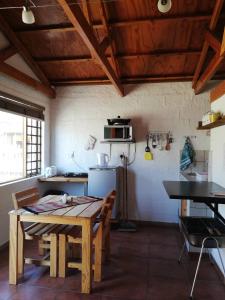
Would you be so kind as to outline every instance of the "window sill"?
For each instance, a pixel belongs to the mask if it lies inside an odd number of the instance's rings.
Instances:
[[[4,187],[14,184],[28,181],[29,180],[35,179],[35,178],[37,179],[43,176],[42,174],[34,176],[31,177],[18,179],[11,181],[3,183],[0,183],[0,187]]]

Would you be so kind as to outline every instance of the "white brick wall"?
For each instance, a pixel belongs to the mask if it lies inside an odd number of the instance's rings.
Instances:
[[[213,181],[225,187],[225,126],[222,126],[211,130],[210,149],[211,147],[212,155],[212,181]],[[211,107],[213,111],[219,111],[224,114],[225,114],[225,94],[223,97],[212,103]],[[213,255],[221,269],[222,271],[222,267],[217,253],[214,249],[213,251]],[[220,212],[225,218],[225,205],[220,205]],[[221,249],[224,263],[225,265],[225,249]]]
[[[96,152],[109,152],[109,145],[103,145],[99,143],[103,138],[103,126],[107,124],[105,119],[118,116],[131,118],[133,122],[137,144],[137,153],[135,162],[130,168],[129,193],[129,217],[133,219],[169,222],[177,222],[178,200],[169,200],[162,185],[162,180],[175,180],[179,178],[179,153],[184,143],[184,135],[196,135],[197,139],[193,141],[195,148],[200,150],[209,149],[209,139],[204,132],[197,131],[196,127],[203,114],[210,109],[208,92],[198,96],[194,95],[190,83],[155,83],[140,85],[126,85],[127,96],[123,98],[117,95],[112,86],[85,86],[63,87],[57,89],[57,99],[51,102],[51,160],[61,171],[78,171],[78,169],[69,157],[74,150],[76,160],[86,171],[89,166],[96,164]],[[175,139],[170,152],[154,150],[154,161],[144,161],[145,137],[148,130],[171,130]],[[112,145],[112,164],[119,164],[119,154],[127,151],[126,145]],[[94,151],[85,151],[84,146],[89,134],[95,136],[98,140]]]

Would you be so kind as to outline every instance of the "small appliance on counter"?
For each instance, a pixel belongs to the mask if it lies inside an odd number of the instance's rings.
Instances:
[[[118,116],[117,118],[111,119],[107,119],[108,123],[108,125],[105,125],[104,128],[104,140],[107,141],[119,141],[117,142],[124,141],[132,141],[133,139],[133,137],[132,126],[130,125],[129,124],[131,120],[129,119],[123,119]]]
[[[70,172],[66,172],[68,173],[64,173],[63,176],[66,177],[81,178],[88,178],[88,173],[82,173]]]
[[[51,167],[47,167],[45,170],[45,177],[47,178],[52,177],[57,175],[57,167],[55,166],[49,166]]]
[[[102,167],[107,167],[110,159],[109,158],[108,154],[102,153],[97,153],[97,166]]]

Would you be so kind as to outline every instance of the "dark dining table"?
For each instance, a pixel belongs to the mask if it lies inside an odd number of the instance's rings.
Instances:
[[[225,224],[225,218],[220,214],[219,209],[219,204],[225,204],[225,188],[213,182],[203,181],[163,181],[164,187],[170,199],[181,199],[179,200],[186,199],[192,200],[195,202],[204,203],[214,212],[215,216],[219,219]]]

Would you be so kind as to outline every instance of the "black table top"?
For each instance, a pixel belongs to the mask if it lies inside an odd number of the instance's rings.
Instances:
[[[225,188],[213,182],[209,182],[205,181],[201,182],[171,181],[163,181],[163,184],[168,195],[170,199],[189,199],[194,201],[197,202],[225,204],[225,196],[215,196],[214,193],[225,193]]]

